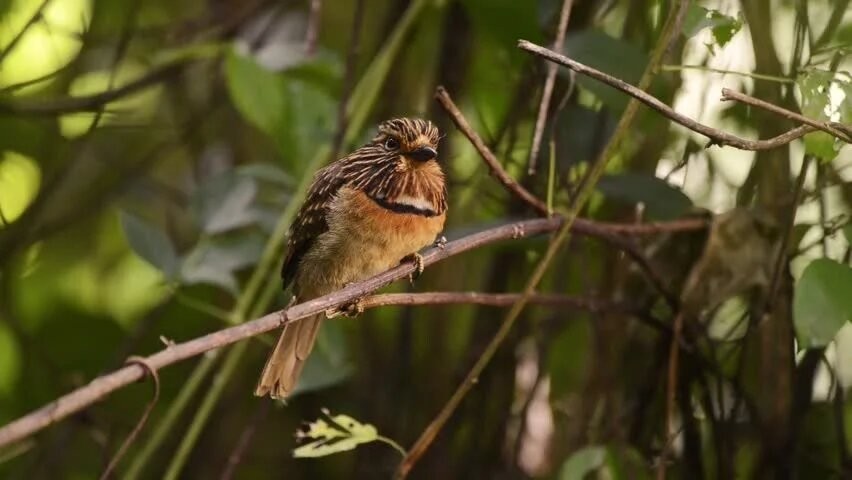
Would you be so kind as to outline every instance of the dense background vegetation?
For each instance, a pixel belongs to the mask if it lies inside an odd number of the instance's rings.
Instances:
[[[630,97],[560,68],[534,176],[526,170],[547,63],[516,48],[518,38],[551,46],[563,1],[477,0],[0,0],[0,424],[4,424],[123,364],[128,355],[146,354],[287,305],[277,275],[286,228],[315,169],[369,139],[378,120],[403,115],[429,117],[446,133],[439,152],[450,181],[449,239],[504,221],[537,215],[491,178],[475,151],[433,99],[436,85],[444,85],[508,171],[532,192],[564,209],[583,174],[608,143]],[[708,140],[641,107],[581,216],[626,224],[735,211],[705,249],[707,230],[643,236],[641,245],[683,307],[684,324],[671,452],[665,428],[670,332],[676,315],[629,259],[604,242],[576,236],[559,252],[539,290],[632,304],[640,315],[530,306],[412,474],[415,478],[578,478],[594,470],[611,478],[649,478],[662,460],[673,478],[835,478],[852,474],[852,403],[845,394],[852,383],[851,148],[825,133],[814,133],[785,147],[757,153],[706,145]],[[162,390],[150,420],[117,468],[116,478],[382,478],[392,476],[400,454],[380,441],[322,459],[293,459],[296,431],[326,408],[376,426],[381,434],[409,447],[445,403],[493,335],[505,313],[491,306],[380,307],[354,320],[327,322],[296,397],[285,406],[250,395],[274,335],[255,338],[160,371]],[[852,124],[852,12],[849,0],[728,0],[691,2],[670,46],[658,47],[663,25],[677,2],[660,0],[575,0],[562,52],[636,85],[656,48],[666,48],[649,91],[684,115],[749,138],[769,138],[797,125],[788,119],[719,99],[723,86],[813,117]],[[100,474],[151,398],[151,383],[139,383],[19,444],[0,450],[0,476],[7,478],[93,478]],[[519,292],[548,244],[544,236],[488,246],[435,264],[412,286],[399,282],[391,290]]]

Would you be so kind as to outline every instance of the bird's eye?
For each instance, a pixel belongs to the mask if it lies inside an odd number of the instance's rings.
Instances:
[[[384,147],[390,150],[394,150],[400,147],[399,141],[392,137],[390,137],[385,140]]]

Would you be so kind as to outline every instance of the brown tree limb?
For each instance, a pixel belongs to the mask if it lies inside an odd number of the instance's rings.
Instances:
[[[852,135],[846,132],[851,128],[835,122],[820,121],[812,119],[800,114],[779,106],[751,96],[725,88],[723,88],[721,100],[726,101],[735,101],[763,109],[799,123],[810,126],[829,134],[846,143],[852,143]]]
[[[539,214],[544,216],[548,215],[547,205],[512,178],[504,168],[491,150],[469,124],[444,87],[440,86],[436,90],[435,98],[450,117],[458,129],[471,143],[484,161],[490,172],[507,190],[528,205]],[[577,218],[572,228],[578,233],[599,237],[610,237],[614,235],[651,235],[667,232],[678,232],[699,230],[707,228],[707,222],[703,219],[683,219],[667,222],[655,222],[642,224],[598,222],[586,219]]]
[[[537,158],[539,154],[541,142],[554,87],[557,71],[557,66],[550,62],[548,69],[543,89],[533,135],[533,139],[528,161],[528,175],[535,175]],[[573,0],[563,0],[557,31],[553,45],[553,50],[560,50],[563,45],[572,6]]]
[[[777,148],[816,130],[812,125],[801,125],[773,138],[764,140],[749,140],[705,125],[675,111],[670,107],[655,97],[621,80],[552,51],[525,40],[520,40],[518,46],[522,49],[571,69],[578,73],[585,75],[626,93],[674,122],[703,135],[710,139],[708,146],[713,145],[730,146],[744,150],[756,151]]]
[[[363,297],[373,291],[399,279],[404,278],[414,271],[413,263],[405,263],[369,279],[353,284],[333,293],[291,307],[236,326],[213,332],[186,342],[175,344],[143,359],[151,368],[158,370],[175,363],[265,332],[281,327],[284,323],[298,320]],[[0,428],[0,447],[19,441],[103,399],[111,393],[140,379],[146,374],[146,368],[134,363],[99,377],[89,383],[30,413]],[[441,260],[497,241],[521,238],[554,231],[563,223],[559,218],[516,221],[481,231],[447,243],[443,248],[433,248],[423,253],[424,265],[429,265]]]
[[[47,116],[62,114],[84,112],[95,112],[104,107],[108,103],[158,84],[167,80],[182,69],[188,63],[188,59],[165,64],[120,87],[88,95],[67,97],[34,101],[8,101],[0,102],[0,115],[14,115]]]
[[[522,295],[517,293],[447,292],[427,292],[423,293],[394,293],[373,295],[362,300],[359,304],[366,309],[391,305],[401,306],[420,305],[444,305],[459,304],[504,307],[512,306]],[[603,312],[612,312],[630,314],[638,314],[642,311],[634,305],[624,302],[611,301],[601,298],[574,296],[559,294],[551,294],[537,293],[531,295],[529,301],[539,305],[588,311],[596,313]]]

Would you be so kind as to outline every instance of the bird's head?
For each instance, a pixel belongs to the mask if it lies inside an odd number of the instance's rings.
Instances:
[[[369,143],[341,160],[342,176],[348,179],[351,185],[366,192],[375,201],[388,205],[403,205],[402,208],[435,214],[443,213],[446,208],[446,189],[443,172],[437,161],[437,148],[440,137],[437,127],[429,121],[411,118],[398,118],[383,122],[379,126],[377,135]]]
[[[407,118],[398,118],[383,122],[379,126],[378,133],[373,139],[371,143],[374,147],[382,150],[387,156],[400,162],[400,166],[407,168],[418,168],[428,162],[437,158],[437,150],[439,139],[438,129],[431,122],[419,119]]]

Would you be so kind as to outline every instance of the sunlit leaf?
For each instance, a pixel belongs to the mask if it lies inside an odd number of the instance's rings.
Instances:
[[[668,220],[683,216],[692,206],[692,202],[680,189],[655,176],[631,173],[605,175],[596,186],[607,197],[630,204],[641,203],[645,205],[645,214],[648,219],[659,220]]]
[[[559,471],[558,480],[584,480],[586,476],[598,470],[604,466],[607,455],[607,451],[606,447],[600,446],[588,446],[574,452],[562,465]]]
[[[806,348],[825,346],[833,339],[839,329],[852,318],[852,268],[829,259],[823,258],[812,261],[805,269],[795,288],[793,310],[793,317],[797,335],[801,347]]]
[[[828,120],[835,112],[837,108],[832,108],[829,93],[834,76],[833,72],[817,70],[809,70],[797,78],[797,84],[801,93],[802,114],[807,117],[818,120]],[[831,161],[836,157],[842,144],[831,135],[824,132],[814,132],[805,136],[804,140],[806,152],[819,158],[824,161]]]
[[[126,238],[134,252],[153,266],[165,274],[166,278],[173,278],[178,269],[179,261],[176,250],[171,241],[164,231],[147,221],[126,212],[120,212],[120,222]]]
[[[293,452],[293,456],[299,458],[309,458],[320,457],[351,450],[361,444],[373,442],[379,439],[377,430],[373,425],[363,424],[349,416],[340,414],[332,416],[327,410],[322,410],[327,420],[321,418],[309,423],[307,430],[298,433],[298,437],[303,440],[307,440],[311,442],[296,448]]]

